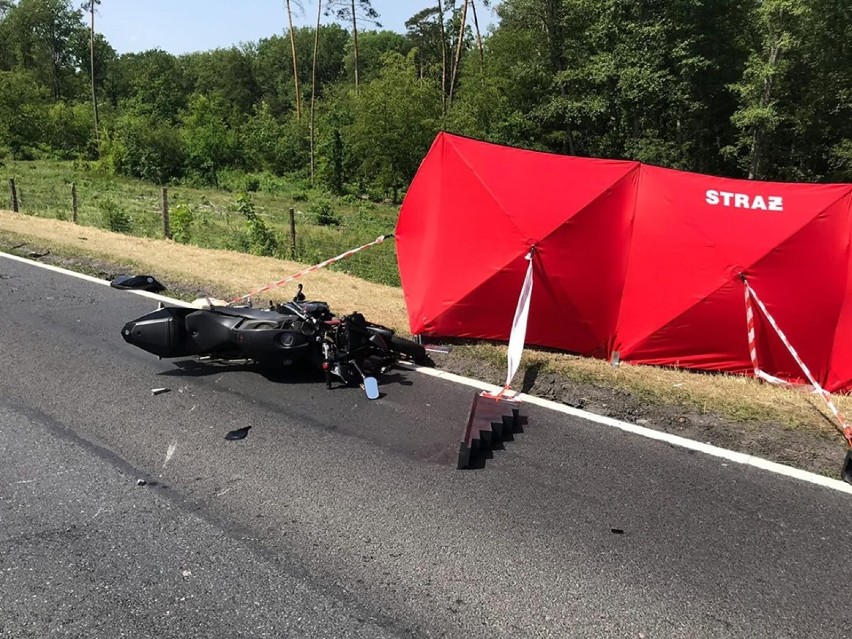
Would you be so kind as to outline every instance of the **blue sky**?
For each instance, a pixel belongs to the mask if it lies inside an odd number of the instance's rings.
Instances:
[[[96,30],[101,33],[119,53],[134,52],[157,48],[176,54],[231,46],[283,33],[286,25],[286,15],[283,0],[103,0],[96,15]],[[433,4],[433,0],[373,0],[373,6],[379,13],[383,28],[404,32],[406,20],[420,10]],[[301,26],[315,23],[316,3],[312,0],[303,0],[304,12],[294,15],[294,22]],[[486,25],[496,21],[493,9],[482,9],[477,2],[481,30],[486,31]]]

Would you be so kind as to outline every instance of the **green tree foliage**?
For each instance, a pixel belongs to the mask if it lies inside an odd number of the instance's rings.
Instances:
[[[121,89],[132,109],[138,113],[144,113],[157,119],[175,122],[181,110],[186,106],[190,92],[189,81],[179,60],[174,56],[161,50],[150,50],[142,53],[121,55],[118,62],[127,85]]]
[[[415,54],[404,55],[392,53],[386,56],[378,77],[362,86],[360,99],[355,101],[353,122],[350,133],[354,156],[357,160],[356,174],[363,182],[372,182],[391,193],[394,201],[416,170],[439,126],[441,115],[440,87],[434,81],[417,79]]]
[[[277,250],[279,243],[275,234],[263,221],[256,212],[252,201],[249,195],[244,193],[238,196],[237,201],[238,212],[245,218],[247,228],[249,252],[256,255],[273,256]]]
[[[165,184],[184,175],[186,154],[180,130],[170,123],[152,114],[141,111],[128,110],[116,119],[112,127],[106,131],[103,142],[102,166],[113,172],[148,180],[160,184]]]
[[[88,23],[75,0],[0,0],[0,149],[18,156],[95,157],[93,102],[100,104],[102,167],[162,183],[184,180],[216,184],[226,170],[311,177],[328,191],[399,199],[438,130],[444,129],[497,142],[574,155],[636,159],[660,165],[715,174],[769,179],[852,181],[852,3],[833,0],[502,0],[497,6],[499,22],[479,43],[474,26],[472,0],[422,0],[414,5],[404,34],[379,29],[370,1],[327,0],[318,15],[328,23],[291,30],[301,102],[309,104],[316,60],[315,117],[297,119],[290,30],[254,43],[178,56],[159,50],[119,55],[99,33],[94,37],[94,96]],[[311,169],[311,120],[315,166]]]
[[[192,228],[194,220],[194,212],[191,206],[185,203],[179,203],[170,210],[170,228],[173,238],[176,242],[185,244],[189,243],[192,237]]]
[[[113,232],[120,233],[130,233],[132,226],[132,221],[129,215],[121,206],[111,199],[108,199],[101,202],[99,206],[104,227]]]
[[[221,99],[212,98],[202,94],[193,94],[186,109],[182,114],[180,131],[182,136],[187,170],[199,178],[201,183],[215,186],[219,185],[218,177],[221,169],[234,162],[236,142],[234,135],[226,123],[226,109]]]
[[[82,28],[82,12],[72,8],[69,0],[21,0],[16,6],[8,6],[0,27],[0,38],[9,52],[9,59],[17,68],[30,71],[38,81],[49,89],[55,99],[71,97],[76,61],[69,46],[72,36]]]
[[[50,98],[48,89],[39,84],[30,74],[24,71],[0,71],[0,148],[6,147],[16,158],[25,158],[32,154],[32,149],[47,141],[45,133],[47,129]]]
[[[211,51],[190,54],[182,57],[181,66],[186,77],[187,86],[193,93],[205,95],[218,103],[228,106],[228,117],[235,120],[241,115],[250,114],[254,105],[260,97],[260,91],[253,70],[254,52],[251,47],[241,48],[233,47],[228,49],[218,49]]]
[[[412,48],[417,50],[416,60],[419,77],[425,77],[431,73],[437,73],[437,78],[441,78],[442,66],[446,49],[442,49],[442,39],[445,33],[442,29],[440,13],[437,3],[418,12],[406,21],[406,39]]]
[[[507,120],[505,115],[514,111],[509,97],[513,92],[509,79],[493,71],[491,58],[481,63],[478,57],[471,56],[465,63],[463,74],[466,80],[458,92],[452,108],[447,118],[447,128],[470,137],[498,142],[519,142],[528,146],[538,146],[528,138],[522,141],[515,138],[515,125],[526,116],[518,112],[512,120]]]
[[[821,179],[851,179],[843,153],[852,139],[852,41],[852,5],[826,0],[804,2],[789,0],[764,0],[752,12],[751,54],[740,80],[732,85],[739,97],[739,107],[731,118],[738,132],[737,144],[725,150],[736,154],[743,172],[757,178],[775,177],[798,180]]]
[[[276,115],[295,112],[295,100],[292,64],[283,64],[281,60],[290,60],[292,55],[289,34],[285,37],[274,36],[260,41],[257,48],[255,63],[255,72],[262,100],[270,105]],[[300,90],[305,89],[311,73],[310,67],[313,53],[313,30],[295,28],[293,34],[293,42],[296,48],[297,66],[301,82]]]
[[[359,35],[359,76],[361,84],[377,77],[381,71],[384,57],[390,53],[408,54],[412,47],[411,43],[404,35],[385,30],[381,31],[364,32]],[[354,69],[355,65],[354,50],[351,39],[346,46],[345,68],[347,77],[354,77]]]
[[[240,146],[243,150],[242,160],[246,169],[258,171],[268,171],[280,175],[305,169],[309,161],[309,153],[306,122],[298,122],[293,111],[284,117],[276,117],[269,103],[263,102],[256,109],[254,114],[244,124],[240,132]]]
[[[343,139],[340,129],[335,127],[331,131],[330,140],[328,144],[328,150],[326,168],[324,172],[327,186],[334,194],[339,195],[343,193],[346,174],[344,171],[344,163],[345,161]],[[850,153],[850,159],[852,159],[852,153]]]
[[[94,41],[95,85],[99,96],[105,96],[107,91],[118,55],[103,35],[96,33]],[[72,34],[69,44],[73,58],[79,66],[79,74],[77,86],[78,92],[74,97],[82,100],[83,84],[89,88],[91,81],[91,71],[89,34],[83,29],[78,29]]]
[[[267,103],[275,115],[286,114],[294,109],[292,66],[283,64],[281,60],[289,60],[291,55],[289,37],[275,36],[260,40],[255,49],[253,63],[255,80],[258,85],[260,101]],[[322,95],[323,87],[339,82],[343,79],[346,48],[350,36],[337,24],[321,26],[320,31],[319,46],[317,58],[317,79],[319,94]],[[300,79],[306,96],[309,96],[315,32],[313,28],[294,28],[294,35]]]
[[[722,129],[731,130],[723,117],[735,107],[726,87],[745,57],[736,39],[736,6],[730,2],[699,3],[694,0],[674,0],[664,3],[638,3],[621,0],[584,1],[522,0],[504,3],[500,9],[505,25],[490,39],[491,54],[486,61],[487,76],[497,78],[498,92],[507,97],[515,112],[498,125],[509,142],[539,144],[548,149],[573,154],[632,158],[675,167],[720,172],[719,138],[726,133],[715,125],[714,110],[722,109]],[[518,56],[518,50],[535,50],[535,56]]]
[[[378,23],[379,14],[372,6],[371,0],[327,0],[327,6],[330,12],[334,13],[338,19],[352,25],[352,39],[353,61],[352,65],[354,82],[357,94],[360,84],[360,65],[359,22],[363,30],[363,23],[372,24],[380,28],[382,24]]]
[[[57,155],[66,159],[71,159],[88,151],[90,155],[94,157],[94,146],[93,113],[91,107],[82,103],[72,104],[65,102],[55,102],[46,110],[46,122],[43,131],[45,144]]]
[[[756,7],[754,13],[756,36],[752,53],[744,70],[742,80],[732,85],[740,98],[740,106],[732,117],[732,122],[741,132],[739,147],[745,149],[749,177],[760,177],[765,173],[766,149],[771,138],[783,125],[786,119],[781,98],[788,93],[793,68],[802,46],[802,40],[796,36],[797,23],[807,21],[809,10],[807,4],[789,0],[765,0]]]
[[[317,60],[317,81],[320,95],[322,92],[322,87],[340,82],[344,78],[345,68],[344,63],[345,53],[349,40],[349,34],[340,25],[332,24],[330,25],[322,25],[319,30],[319,36]],[[308,64],[310,63],[313,54],[312,50],[303,55],[306,65],[305,69],[306,77],[310,77]],[[306,29],[304,34],[310,40],[313,36],[312,29]]]

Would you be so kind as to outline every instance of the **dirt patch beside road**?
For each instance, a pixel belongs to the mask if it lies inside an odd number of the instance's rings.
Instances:
[[[844,440],[815,403],[812,407],[813,423],[808,427],[773,421],[749,420],[737,421],[719,414],[711,407],[703,411],[688,403],[663,403],[629,391],[570,379],[563,375],[541,371],[540,367],[523,363],[515,379],[514,389],[591,412],[721,447],[757,456],[838,479],[846,451]],[[498,385],[505,383],[506,370],[470,353],[470,348],[454,346],[449,354],[430,353],[438,368]],[[806,395],[806,391],[785,390],[789,394]]]

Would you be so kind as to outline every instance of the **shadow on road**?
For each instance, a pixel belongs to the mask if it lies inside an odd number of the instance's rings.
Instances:
[[[271,369],[252,362],[236,363],[205,362],[191,359],[172,361],[176,368],[160,372],[159,375],[170,377],[185,377],[200,378],[232,372],[251,372],[259,375],[268,381],[275,383],[288,384],[309,384],[324,383],[325,379],[323,373],[307,366],[296,365],[292,367]],[[381,386],[396,384],[409,387],[414,385],[406,373],[394,371],[377,378]],[[332,390],[339,387],[345,387],[339,380],[335,380]]]

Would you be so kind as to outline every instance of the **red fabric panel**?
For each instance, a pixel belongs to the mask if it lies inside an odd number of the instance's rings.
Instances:
[[[825,371],[828,356],[825,348],[803,334],[777,300],[793,300],[788,291],[799,291],[815,268],[815,262],[826,261],[830,265],[820,271],[836,289],[836,276],[831,270],[836,263],[836,248],[824,245],[837,232],[837,220],[823,212],[837,202],[848,188],[842,185],[795,185],[731,180],[642,166],[628,270],[617,331],[616,347],[623,359],[637,362],[694,366],[713,370],[740,371],[750,367],[745,334],[745,311],[738,274],[745,271],[757,292],[771,308],[779,311],[781,328],[790,325],[792,343],[814,357],[815,367]],[[820,329],[833,336],[836,309],[830,309]],[[770,202],[783,210],[769,211]],[[809,286],[819,296],[825,292]],[[775,349],[771,350],[777,360],[781,355]],[[813,222],[818,226],[804,231]],[[804,290],[796,295],[808,297]],[[786,288],[786,296],[777,293]]]
[[[741,283],[728,280],[717,289],[702,299],[696,300],[693,305],[639,342],[631,349],[620,350],[617,343],[615,348],[622,359],[637,363],[740,373],[749,373],[752,369],[748,349],[744,295]],[[708,317],[713,320],[708,324]]]
[[[400,273],[412,334],[428,334],[437,330],[433,321],[475,289],[514,258],[528,250],[526,241],[511,220],[507,217],[474,170],[457,153],[446,135],[440,135],[424,161],[406,196],[395,232]]]
[[[526,340],[528,344],[552,347],[589,356],[606,357],[615,325],[626,266],[626,247],[630,232],[630,218],[622,212],[631,208],[635,195],[635,179],[638,175],[635,170],[536,245],[533,292]],[[524,278],[527,263],[523,253],[441,314],[428,323],[437,334],[490,339],[506,339],[511,325],[518,294]]]
[[[608,338],[616,315],[626,253],[637,163],[573,158],[509,148],[442,133],[438,136],[405,197],[396,230],[400,272],[412,332],[420,334],[507,338],[526,265],[515,268],[534,244],[540,248],[540,263],[551,286],[568,293],[565,299],[535,311],[536,296],[534,292],[529,330],[530,342],[585,352],[598,349],[597,342]],[[547,240],[553,233],[569,239],[563,243]],[[553,328],[573,321],[577,331]]]
[[[503,214],[510,218],[515,225],[530,243],[540,241],[603,194],[623,177],[640,167],[639,163],[632,162],[572,157],[501,146],[448,134],[442,134],[461,159],[467,164],[501,207]]]
[[[847,230],[843,238],[845,245],[846,263],[845,268],[841,267],[836,274],[837,279],[844,279],[841,297],[842,303],[833,342],[831,362],[825,388],[830,391],[852,391],[852,230]],[[838,205],[845,211],[841,213],[852,225],[852,187],[845,197]]]
[[[836,333],[847,285],[848,247],[851,230],[846,198],[842,198],[822,211],[801,231],[776,247],[750,269],[750,283],[808,368],[819,383],[824,386],[828,383],[830,366]],[[769,344],[759,345],[758,356],[761,368],[783,379],[808,381],[801,368],[789,354],[787,349],[767,324],[764,330],[773,334]]]
[[[536,247],[534,284],[526,342],[604,358],[616,349],[628,361],[750,374],[743,287],[737,275],[744,273],[819,381],[831,390],[852,389],[852,185],[816,185],[773,183],[717,178],[624,162],[575,158],[505,147],[442,133],[438,136],[407,193],[396,230],[400,271],[412,333],[507,340],[526,265],[524,258],[532,245]],[[785,379],[802,379],[802,373],[761,313],[757,313],[758,357],[762,370]]]
[[[538,244],[538,254],[546,276],[534,280],[533,304],[539,291],[545,290],[554,298],[553,313],[543,316],[530,312],[528,331],[530,343],[546,345],[589,356],[607,357],[610,351],[617,321],[627,266],[628,250],[633,221],[632,213],[639,174],[638,167],[602,193],[599,197],[560,226]]]

